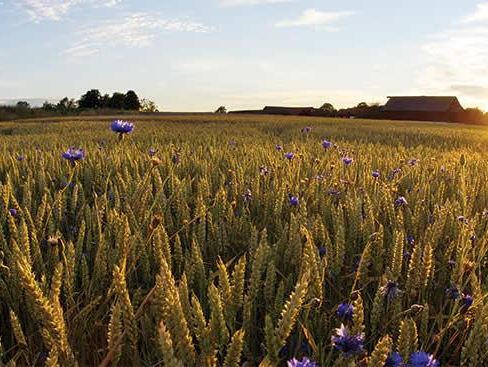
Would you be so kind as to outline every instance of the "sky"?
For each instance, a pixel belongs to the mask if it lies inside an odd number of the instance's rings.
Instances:
[[[103,93],[133,89],[142,97],[154,100],[162,111],[211,111],[224,104],[229,110],[259,108],[265,105],[319,106],[328,101],[338,107],[351,106],[363,101],[384,103],[389,95],[457,95],[464,107],[479,107],[488,111],[488,1],[474,0],[158,0],[0,0],[0,100],[32,98],[58,100],[65,96],[77,98],[89,89],[98,89]]]

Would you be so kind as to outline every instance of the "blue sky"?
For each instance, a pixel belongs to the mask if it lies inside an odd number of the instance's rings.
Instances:
[[[252,0],[179,0],[171,1],[125,0],[0,0],[0,100],[18,98],[40,98],[59,99],[65,96],[78,97],[86,90],[96,88],[108,93],[133,89],[141,96],[154,100],[162,110],[184,111],[208,111],[225,104],[229,109],[261,107],[266,104],[319,106],[327,100],[337,106],[348,106],[362,101],[383,103],[388,95],[411,94],[458,95],[464,105],[488,109],[488,1],[476,0]]]

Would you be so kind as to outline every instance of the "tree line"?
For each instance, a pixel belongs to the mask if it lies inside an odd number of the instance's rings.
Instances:
[[[159,112],[157,106],[153,101],[146,99],[140,99],[135,91],[130,90],[125,93],[115,92],[111,95],[107,94],[103,94],[97,89],[91,89],[84,94],[77,100],[72,98],[64,97],[56,103],[45,101],[41,107],[32,107],[27,101],[19,101],[16,105],[8,106],[0,106],[0,120],[7,120],[19,118],[23,118],[78,114],[88,113],[92,111],[99,113],[105,111],[108,113],[113,110],[121,111],[148,112]]]

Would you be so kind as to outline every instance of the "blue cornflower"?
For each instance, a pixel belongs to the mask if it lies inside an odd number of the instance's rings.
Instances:
[[[403,256],[404,259],[409,259],[411,257],[411,253],[408,251],[404,251]]]
[[[463,295],[460,301],[462,310],[465,311],[473,304],[473,298],[471,295],[467,294],[463,294]]]
[[[423,351],[417,351],[419,352],[412,353],[409,359],[409,367],[440,367],[440,365],[438,361],[434,358],[434,356]]]
[[[112,121],[111,126],[112,131],[121,134],[127,134],[132,132],[134,128],[134,124],[132,122],[121,120],[116,120]]]
[[[382,291],[383,296],[385,296],[388,301],[390,301],[395,298],[403,292],[398,288],[398,282],[389,280],[386,284],[386,285],[381,288],[381,293]]]
[[[415,238],[413,236],[409,235],[408,235],[406,239],[408,244],[411,246],[413,246],[415,242]]]
[[[345,165],[349,165],[353,162],[353,158],[347,157],[343,157],[342,160]]]
[[[24,161],[25,160],[25,156],[23,155],[19,155],[15,158],[19,161]]]
[[[337,309],[336,313],[338,317],[346,321],[352,321],[354,310],[354,308],[352,304],[348,303],[341,303],[337,308]]]
[[[288,367],[318,367],[318,364],[309,360],[307,357],[302,357],[304,358],[300,361],[294,358],[288,361],[287,364]]]
[[[372,172],[372,177],[375,178],[379,178],[380,176],[380,172],[377,170],[376,170]]]
[[[157,151],[155,148],[151,147],[148,152],[149,156],[152,157],[156,155]]]
[[[323,246],[319,248],[319,255],[321,258],[325,256],[327,254],[327,250],[325,246],[324,248]]]
[[[85,151],[82,149],[78,148],[70,147],[67,151],[62,154],[62,157],[67,160],[74,166],[76,162],[76,161],[83,160],[85,157]]]
[[[293,196],[291,194],[289,197],[289,203],[290,205],[295,207],[299,205],[299,198],[297,196]]]
[[[346,327],[342,323],[340,328],[336,329],[336,335],[331,338],[334,348],[340,351],[347,357],[359,354],[363,352],[364,344],[364,334],[350,335]]]
[[[295,154],[291,152],[286,153],[284,154],[285,158],[289,160],[293,160],[295,156]]]
[[[399,196],[395,201],[395,205],[398,206],[403,206],[408,205],[408,203],[404,196]]]
[[[331,142],[324,139],[322,142],[322,147],[325,149],[329,149],[332,145],[332,143]]]
[[[458,299],[460,296],[461,295],[459,289],[454,285],[452,285],[452,286],[446,289],[445,292],[448,298],[454,300]]]
[[[385,363],[384,367],[400,367],[404,366],[403,362],[403,358],[401,356],[398,352],[392,352],[388,357]]]
[[[302,129],[302,133],[310,133],[312,130],[312,128],[310,127],[305,127]]]
[[[336,189],[332,188],[333,189],[329,189],[327,193],[328,193],[328,195],[332,196],[336,196],[340,195],[340,191]]]
[[[279,145],[279,144],[275,146],[275,150],[278,151],[282,151],[283,149],[282,145]]]
[[[9,210],[9,214],[14,217],[16,217],[18,212],[17,211],[15,208],[10,208]]]

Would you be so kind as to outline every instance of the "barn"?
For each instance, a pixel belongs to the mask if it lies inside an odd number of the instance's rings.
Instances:
[[[386,104],[382,108],[381,113],[383,118],[395,120],[437,121],[448,122],[460,122],[463,116],[464,110],[457,97],[451,96],[390,96]]]
[[[266,106],[262,111],[263,114],[277,115],[281,115],[304,116],[309,116],[313,114],[315,109],[312,107],[293,107],[271,106]]]

